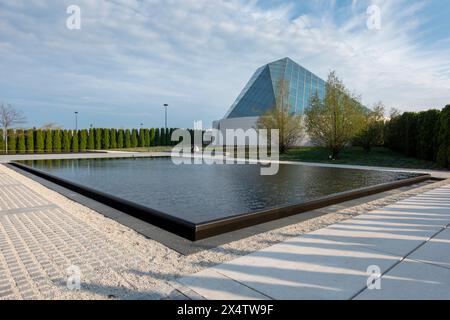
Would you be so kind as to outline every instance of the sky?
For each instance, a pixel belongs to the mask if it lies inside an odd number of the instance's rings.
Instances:
[[[22,111],[27,119],[27,126],[39,126],[51,122],[70,129],[75,126],[75,111],[79,112],[78,127],[139,127],[142,122],[147,127],[164,127],[164,103],[169,104],[169,127],[192,127],[195,121],[203,121],[205,127],[210,127],[212,121],[222,118],[247,82],[258,67],[281,58],[289,57],[325,80],[330,71],[335,70],[350,90],[361,96],[363,103],[369,106],[381,100],[388,108],[397,108],[404,111],[416,111],[443,107],[450,102],[450,4],[447,0],[376,0],[370,1],[354,0],[117,0],[0,0],[0,103],[7,103]],[[69,29],[67,8],[71,5],[80,7],[80,29]],[[379,16],[368,10],[371,6],[379,9]],[[376,29],[370,21],[380,21]]]

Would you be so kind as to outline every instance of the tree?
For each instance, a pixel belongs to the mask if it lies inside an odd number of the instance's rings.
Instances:
[[[11,129],[9,129],[8,128],[6,137],[7,147],[8,149],[6,153],[10,152],[11,153],[15,154],[17,149],[16,133],[15,130]]]
[[[53,149],[53,138],[52,131],[50,130],[45,130],[45,152],[48,153],[52,153]]]
[[[144,129],[145,143],[145,147],[148,147],[146,148],[150,147],[150,133],[149,129]]]
[[[266,129],[269,133],[273,130],[278,130],[279,138],[279,152],[283,154],[291,147],[298,143],[302,139],[304,131],[303,129],[301,116],[291,112],[291,106],[289,102],[289,83],[284,80],[280,80],[277,89],[277,98],[273,107],[271,108],[257,120],[257,129]]]
[[[62,145],[62,150],[66,153],[70,153],[71,151],[71,135],[69,130],[63,130]]]
[[[376,146],[380,146],[383,144],[384,126],[384,120],[385,108],[383,104],[380,102],[371,109],[367,109],[364,113],[363,120],[363,126],[360,132],[356,136],[353,140],[353,144],[361,147],[367,152],[371,151],[372,147]]]
[[[155,130],[156,129],[152,128],[150,130],[150,147],[154,146],[156,145],[155,140]]]
[[[132,148],[131,147],[131,133],[129,129],[126,129],[125,132],[124,145],[126,149]]]
[[[138,142],[139,147],[145,147],[145,132],[143,128],[142,127],[139,131],[139,144]]]
[[[117,149],[117,130],[115,129],[111,129],[110,132],[110,148],[113,149]]]
[[[4,136],[3,129],[0,129],[0,154],[4,153],[5,151]]]
[[[306,110],[306,124],[307,130],[312,142],[318,145],[325,147],[329,150],[331,158],[336,159],[339,155],[340,151],[360,132],[364,121],[364,109],[358,98],[349,92],[334,71],[329,74],[326,89],[325,97],[323,101],[315,94],[312,98],[310,106]]]
[[[78,132],[74,130],[72,133],[72,144],[71,146],[72,152],[76,153],[79,152],[79,143]]]
[[[421,159],[431,161],[436,161],[436,157],[438,150],[439,123],[440,115],[440,110],[427,110],[429,111],[420,112],[418,115],[418,119],[417,128],[418,132],[417,143],[417,156]]]
[[[102,129],[97,128],[96,130],[95,128],[95,149],[97,150],[101,150],[102,148]]]
[[[136,148],[138,145],[138,131],[136,129],[132,129],[131,138],[131,146],[132,148]]]
[[[79,147],[80,151],[84,152],[87,150],[88,134],[87,130],[85,129],[83,129],[79,131]]]
[[[61,151],[62,142],[61,139],[61,130],[57,129],[55,130],[53,130],[53,152],[58,153],[62,152]]]
[[[88,143],[87,148],[90,150],[94,150],[95,148],[95,132],[93,128],[90,128],[89,130],[88,139]]]
[[[155,136],[154,140],[155,142],[154,146],[160,146],[160,130],[161,129],[157,128],[155,130]]]
[[[110,149],[110,129],[105,128],[105,129],[102,130],[102,147],[105,151],[106,150]]]
[[[16,130],[17,142],[17,152],[21,154],[24,154],[26,151],[26,146],[24,130],[23,130],[19,129],[21,130]]]
[[[62,130],[62,126],[59,125],[55,123],[51,122],[47,123],[44,123],[46,124],[42,125],[41,129],[44,130]]]
[[[123,129],[119,129],[117,135],[117,147],[118,149],[122,149],[124,146],[124,131]]]
[[[7,154],[9,150],[13,150],[8,147],[8,130],[14,126],[25,122],[25,118],[21,111],[16,110],[15,108],[10,105],[6,105],[2,103],[0,106],[0,126],[3,130],[3,135],[4,133],[3,139],[5,146],[5,153]],[[16,149],[14,145],[14,150]]]
[[[450,168],[450,105],[447,105],[440,114],[439,125],[439,129],[438,144],[439,144],[437,156],[437,161],[438,165],[444,168]]]
[[[41,153],[45,152],[44,151],[45,145],[45,140],[43,131],[41,129],[37,129],[36,131],[35,142],[35,146],[36,152]]]
[[[34,153],[34,131],[36,130],[32,129],[30,129],[26,131],[26,149],[28,153]]]

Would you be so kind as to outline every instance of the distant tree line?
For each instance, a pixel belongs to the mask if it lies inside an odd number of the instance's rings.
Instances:
[[[442,111],[438,110],[430,110],[418,113],[408,112],[393,115],[390,120],[386,123],[384,131],[384,146],[408,156],[435,162],[442,168],[450,168],[450,105],[447,105]]]
[[[83,152],[93,150],[127,149],[141,147],[171,146],[177,143],[171,141],[171,135],[175,128],[127,129],[93,128],[89,129],[74,130],[52,129],[37,129],[33,128],[28,130],[20,129],[9,129],[5,131],[0,128],[0,155],[6,152],[6,136],[8,143],[7,148],[8,154],[43,153],[60,153]]]

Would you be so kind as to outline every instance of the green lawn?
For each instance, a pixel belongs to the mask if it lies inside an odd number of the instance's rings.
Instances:
[[[156,147],[140,147],[132,148],[116,149],[111,150],[113,151],[132,152],[171,152],[173,147],[169,146],[160,146]]]
[[[435,163],[408,157],[385,148],[375,148],[369,153],[364,152],[363,148],[353,147],[344,148],[338,160],[329,160],[329,154],[326,149],[319,147],[301,147],[289,150],[286,154],[280,155],[280,160],[288,161],[311,162],[337,164],[360,165],[369,166],[390,167],[403,168],[426,169],[439,169]]]

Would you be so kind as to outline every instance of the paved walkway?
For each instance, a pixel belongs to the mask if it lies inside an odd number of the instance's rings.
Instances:
[[[139,270],[143,266],[150,266],[149,258],[131,250],[118,241],[115,241],[114,237],[92,227],[90,223],[82,219],[49,201],[14,178],[3,165],[0,165],[0,300],[5,299],[103,299],[107,298],[158,299],[166,297],[162,288],[145,281],[149,280],[130,273],[130,270]],[[81,290],[69,290],[67,284],[76,269],[67,270],[74,266],[80,269]]]
[[[446,186],[397,203],[392,205],[267,248],[249,255],[181,279],[181,282],[206,299],[450,299],[450,186]],[[372,283],[375,287],[380,283],[381,289],[368,290],[369,268],[381,273],[381,281]]]

